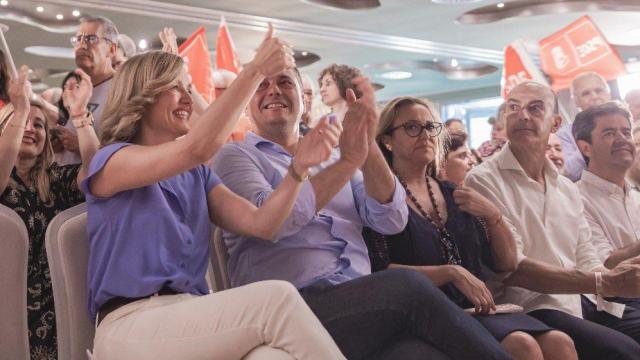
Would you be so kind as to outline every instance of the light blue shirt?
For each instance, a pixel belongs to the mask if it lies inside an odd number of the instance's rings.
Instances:
[[[291,213],[272,242],[250,237],[236,235],[225,231],[223,237],[229,250],[230,259],[228,265],[232,285],[236,286],[267,279],[276,279],[290,281],[299,289],[321,280],[336,284],[370,274],[371,267],[366,246],[361,234],[363,226],[368,226],[383,234],[394,234],[403,230],[407,222],[408,212],[405,200],[406,193],[397,180],[392,200],[386,204],[381,204],[366,194],[362,172],[356,171],[350,180],[325,207],[316,213],[315,193],[310,181],[305,181]],[[219,152],[214,161],[213,170],[230,189],[259,207],[278,186],[287,173],[287,169],[292,159],[291,155],[279,145],[250,132],[243,142],[226,144]],[[311,174],[316,174],[339,159],[339,153],[336,149],[329,160],[312,169]]]
[[[586,169],[586,163],[577,145],[572,133],[572,124],[565,123],[556,133],[561,142],[564,159],[564,166],[563,175],[575,182],[579,180],[582,174],[582,171]]]

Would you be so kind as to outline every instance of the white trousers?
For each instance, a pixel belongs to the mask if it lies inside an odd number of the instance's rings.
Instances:
[[[283,281],[264,281],[204,296],[185,294],[156,296],[136,301],[121,307],[107,315],[97,328],[94,340],[94,358],[98,360],[150,359],[155,360],[169,359],[174,360],[208,359],[233,360],[243,359],[278,360],[313,360],[346,359],[332,339],[292,285]]]

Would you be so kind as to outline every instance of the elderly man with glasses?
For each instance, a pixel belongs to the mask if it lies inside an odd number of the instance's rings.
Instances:
[[[76,33],[70,40],[74,48],[75,60],[77,66],[90,76],[93,87],[93,92],[87,108],[93,114],[93,126],[98,133],[104,105],[115,73],[112,64],[112,60],[116,55],[118,39],[118,31],[116,27],[109,19],[102,17],[85,17],[80,20],[80,24]],[[62,130],[70,141],[65,142],[66,146],[62,159],[64,164],[81,163],[77,138],[71,122],[67,122]]]

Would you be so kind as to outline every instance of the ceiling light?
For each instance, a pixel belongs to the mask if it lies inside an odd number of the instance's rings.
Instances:
[[[36,9],[37,12],[42,12],[44,11],[44,7],[40,6],[37,6]]]
[[[8,1],[6,0],[0,0],[0,5],[2,6],[6,6],[8,5]]]
[[[75,17],[79,17],[80,15],[80,11],[76,10],[74,10],[73,9],[72,14]]]
[[[143,39],[139,41],[138,46],[141,50],[143,50],[147,49],[148,45],[147,41],[144,39]]]
[[[438,58],[434,58],[431,60],[435,63],[436,63],[440,60]]]
[[[495,5],[499,8],[502,8],[506,5],[502,2],[500,2]]]
[[[57,14],[56,17],[56,19],[61,20],[65,19],[63,18],[65,17],[61,14]]]
[[[451,59],[451,63],[450,61],[451,67],[457,67],[459,64],[458,60],[454,58],[455,59]]]
[[[412,73],[407,71],[390,71],[388,72],[382,73],[378,75],[380,77],[385,79],[394,80],[398,80],[407,79],[412,77]]]

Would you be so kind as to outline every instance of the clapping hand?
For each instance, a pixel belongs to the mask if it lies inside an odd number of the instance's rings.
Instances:
[[[177,37],[172,27],[166,27],[159,33],[159,37],[163,45],[162,50],[163,51],[171,54],[178,55]]]
[[[307,172],[309,168],[318,165],[329,158],[333,150],[336,146],[338,142],[342,128],[338,122],[330,121],[324,116],[316,126],[309,131],[300,141],[293,162],[294,169],[299,175]]]
[[[74,87],[65,87],[62,95],[63,101],[71,118],[85,115],[87,111],[87,105],[92,95],[93,87],[90,77],[81,69],[77,69],[73,72],[80,76],[80,80]]]
[[[17,79],[11,79],[8,90],[10,101],[16,112],[28,113],[30,108],[30,98],[32,94],[31,85],[28,79],[30,69],[24,64],[20,69]]]
[[[259,47],[255,56],[251,63],[262,75],[266,77],[275,75],[285,70],[290,69],[295,67],[295,61],[293,57],[294,52],[293,51],[288,43],[281,39],[273,36],[274,29],[272,24],[269,22],[269,28],[262,43]]]

